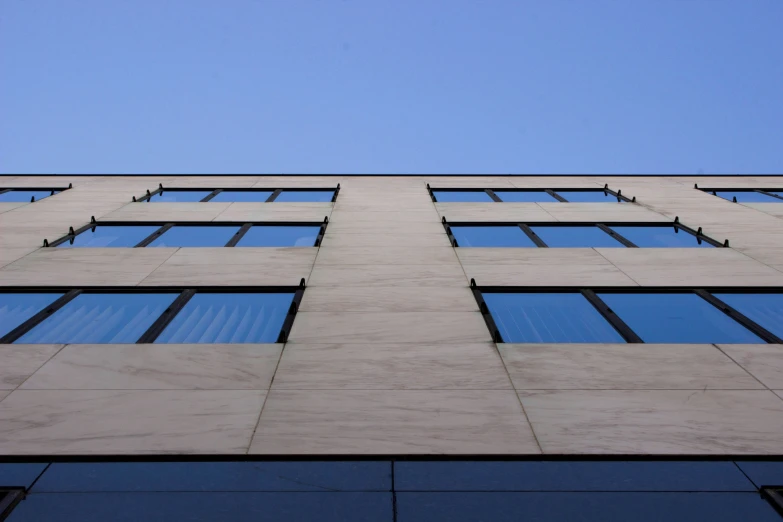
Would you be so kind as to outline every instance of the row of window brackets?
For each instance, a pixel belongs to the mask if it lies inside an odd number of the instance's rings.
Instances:
[[[164,191],[163,183],[159,183],[159,188],[154,191],[146,190],[146,195],[139,199],[132,195],[132,202],[149,201],[151,197]],[[236,190],[241,191],[246,189],[240,187],[238,188],[214,189],[213,188],[211,193],[200,202],[207,202],[222,192]],[[272,193],[265,202],[273,202],[284,189],[278,189],[272,189]],[[335,202],[341,188],[340,183],[337,183],[331,202]],[[325,190],[323,189],[316,189],[304,187],[292,189],[290,188],[284,190],[299,190],[303,191],[312,190]],[[269,189],[257,189],[256,191],[263,191]],[[193,190],[200,190],[197,188],[193,188]],[[174,191],[178,189],[170,189]],[[205,188],[204,190],[209,190]]]
[[[615,191],[609,188],[608,183],[605,185],[603,190],[608,193],[626,201],[634,203],[636,202],[636,197],[634,196],[630,199],[625,196],[623,196],[621,190]],[[561,196],[554,189],[544,189],[542,190],[555,199],[560,202],[569,202]],[[495,193],[493,189],[482,189],[494,202],[503,202]],[[438,202],[429,183],[427,183],[426,187],[433,202]],[[529,189],[512,189],[511,190],[522,192]],[[589,191],[593,189],[583,189],[579,188],[579,190]],[[471,191],[475,189],[464,189],[464,191]],[[535,191],[541,189],[530,189]],[[448,190],[446,189],[435,189],[438,190]],[[568,189],[572,191],[576,189]]]

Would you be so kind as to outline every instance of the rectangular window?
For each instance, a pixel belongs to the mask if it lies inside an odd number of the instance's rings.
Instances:
[[[265,226],[253,226],[241,237],[236,245],[238,247],[311,247],[316,246],[316,242],[322,230],[320,226]]]
[[[303,277],[299,286],[250,288],[234,291],[229,287],[221,287],[218,293],[214,288],[177,290],[167,289],[158,291],[134,288],[110,288],[98,290],[68,290],[63,293],[26,293],[15,290],[7,293],[0,292],[0,344],[63,344],[81,343],[94,344],[143,343],[263,343],[285,342],[291,327],[305,288]]]
[[[493,337],[499,342],[530,343],[562,343],[613,342],[697,344],[751,344],[768,343],[783,344],[781,321],[783,314],[783,292],[769,293],[756,293],[751,290],[739,293],[700,290],[616,288],[596,289],[550,290],[535,288],[494,287],[480,288],[472,280],[472,289]]]
[[[536,244],[516,225],[509,226],[451,226],[450,229],[459,247],[536,247]]]
[[[283,189],[281,193],[272,201],[277,202],[331,202],[336,193],[332,190],[287,190]]]
[[[559,200],[545,190],[533,191],[507,191],[495,190],[494,193],[504,202],[558,202]]]
[[[41,200],[59,193],[66,189],[0,189],[0,202],[33,202]]]
[[[433,190],[432,193],[435,201],[440,202],[493,202],[493,200],[486,191],[482,190],[461,191],[441,190]]]
[[[540,203],[563,202],[634,202],[635,198],[629,199],[618,192],[613,191],[607,188],[601,189],[513,189],[506,188],[492,189],[433,189],[427,185],[431,198],[436,202],[521,202]]]
[[[252,294],[226,293],[206,293],[195,295],[183,308],[154,342],[158,343],[276,343],[294,297],[294,293],[274,293]]]
[[[168,190],[162,190],[153,194],[146,199],[147,202],[200,202],[212,194],[212,190]]]
[[[606,190],[570,190],[558,189],[555,193],[568,202],[623,202],[624,200],[616,195]]]
[[[610,229],[630,241],[638,247],[652,248],[657,247],[698,248],[713,248],[716,246],[702,236],[692,234],[677,226],[634,226],[610,225]]]
[[[215,202],[266,202],[273,193],[271,190],[259,191],[223,190],[209,200]]]
[[[134,201],[145,202],[250,202],[262,203],[279,202],[334,202],[340,189],[339,183],[336,188],[315,188],[311,189],[285,188],[240,188],[214,189],[210,188],[200,189],[165,188],[161,187],[153,192],[148,191],[146,195],[138,199],[134,197]]]
[[[624,245],[598,227],[591,225],[585,226],[532,226],[531,230],[543,240],[547,247],[566,248],[609,247],[623,247]]]
[[[774,191],[768,191],[759,189],[737,190],[722,190],[700,189],[719,197],[731,201],[739,203],[779,203],[783,202],[783,196]]]
[[[160,229],[160,226],[123,226],[98,225],[90,227],[77,235],[69,235],[66,240],[56,245],[60,248],[130,247],[133,247],[155,232]]]
[[[169,228],[150,243],[147,247],[224,247],[239,230],[240,226],[193,226],[180,225]]]

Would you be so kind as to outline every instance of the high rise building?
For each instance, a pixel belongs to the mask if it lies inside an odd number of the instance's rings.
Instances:
[[[350,520],[395,521],[774,521],[783,506],[783,177],[738,176],[0,176],[0,510],[13,522],[42,521]]]

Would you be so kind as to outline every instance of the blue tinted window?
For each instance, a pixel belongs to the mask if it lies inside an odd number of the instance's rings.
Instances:
[[[293,294],[287,293],[199,293],[194,296],[177,315],[156,340],[155,343],[273,343],[277,342],[280,331],[293,299]]]
[[[550,247],[623,247],[625,246],[599,228],[595,226],[535,226],[530,228]]]
[[[135,343],[141,336],[175,299],[178,294],[154,294],[150,293],[136,294],[122,293],[124,294],[80,294],[16,341],[16,343]]]
[[[49,190],[13,190],[11,191],[0,194],[0,202],[30,202],[34,196],[36,202],[37,201],[53,195],[53,191]],[[61,191],[54,191],[55,195]]]
[[[199,202],[213,192],[212,190],[192,191],[164,190],[164,191],[154,194],[149,198],[148,202]]]
[[[100,225],[91,228],[81,233],[75,237],[57,246],[60,248],[89,247],[133,247],[160,228],[160,226],[106,226]]]
[[[735,196],[738,203],[763,202],[767,202],[771,203],[778,202],[783,202],[783,200],[772,197],[758,192],[750,191],[715,191],[717,196],[727,200],[732,201]]]
[[[451,229],[454,236],[457,240],[459,247],[536,247],[535,243],[517,226],[452,226]]]
[[[29,488],[47,467],[47,463],[0,463],[0,486],[21,487]]]
[[[694,293],[619,294],[602,293],[600,297],[620,318],[646,342],[651,343],[763,343],[765,342]]]
[[[275,198],[274,202],[331,202],[334,195],[334,190],[324,191],[290,191],[284,190]]]
[[[779,337],[783,337],[783,294],[714,294],[715,296]]]
[[[286,247],[290,246],[303,247],[313,247],[320,232],[320,227],[316,226],[253,226],[247,232],[238,242],[237,247]]]
[[[767,191],[778,196],[783,197],[783,192],[779,191]]]
[[[271,195],[273,191],[248,191],[228,190],[224,190],[209,201],[214,202],[265,202]]]
[[[610,228],[632,242],[639,247],[673,247],[714,248],[714,246],[700,239],[693,235],[678,229],[672,226],[611,226]]]
[[[452,191],[434,190],[433,193],[437,202],[492,202],[494,201],[484,190],[476,191]]]
[[[177,225],[168,230],[149,244],[148,247],[224,247],[228,242],[239,230],[240,226],[199,226]]]
[[[502,191],[494,190],[495,194],[504,202],[556,202],[559,201],[544,191]]]
[[[556,193],[565,199],[569,202],[623,202],[619,198],[602,190],[590,191],[578,191],[556,190]]]
[[[620,343],[626,342],[617,332],[580,293],[484,293],[483,297],[500,332],[504,342],[511,343]]]
[[[59,293],[51,293],[47,294],[39,293],[0,293],[0,337],[4,336],[63,295]]]

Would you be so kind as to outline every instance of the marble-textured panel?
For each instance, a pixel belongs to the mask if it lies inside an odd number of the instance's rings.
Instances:
[[[141,202],[127,204],[119,209],[104,215],[102,219],[108,221],[170,221],[174,222],[183,221],[213,221],[232,204],[221,202],[157,202],[153,203]]]
[[[307,282],[314,286],[340,286],[344,285],[376,287],[387,287],[391,286],[425,288],[429,289],[446,286],[466,286],[468,282],[461,266],[457,264],[450,264],[442,266],[432,265],[352,265],[348,266],[320,265],[317,261]]]
[[[771,389],[783,389],[783,346],[772,344],[756,345],[726,344],[720,344],[718,347],[763,384]]]
[[[63,345],[43,344],[30,345],[16,344],[0,345],[0,389],[13,390],[20,385],[63,347]]]
[[[228,221],[241,222],[274,221],[320,222],[332,214],[332,202],[282,202],[278,203],[234,202],[213,220],[217,222]]]
[[[0,248],[0,267],[5,266],[24,257],[37,249],[39,247],[34,247],[8,247]]]
[[[591,203],[539,203],[540,207],[550,215],[554,221],[587,222],[672,222],[670,218],[637,204],[629,203],[616,203],[612,202],[606,203],[599,202]]]
[[[436,213],[432,213],[423,221],[414,222],[402,221],[396,221],[392,218],[372,221],[362,220],[353,221],[345,220],[337,222],[331,221],[327,228],[327,234],[338,234],[343,235],[355,234],[366,235],[371,234],[405,236],[412,237],[425,234],[430,235],[445,234],[445,230],[440,221]],[[380,214],[376,212],[371,215]]]
[[[328,248],[361,247],[450,247],[449,238],[442,227],[440,233],[414,233],[413,229],[410,233],[388,233],[382,228],[378,229],[373,233],[353,233],[331,232],[328,228],[321,245]]]
[[[144,248],[132,249],[104,248],[72,249],[42,248],[0,269],[0,285],[15,286],[69,285],[74,286],[130,286],[138,284],[175,253],[176,248]]]
[[[274,390],[270,392],[250,449],[251,454],[443,454],[536,454],[539,449],[517,398],[512,390]]]
[[[304,312],[471,312],[479,310],[473,294],[466,285],[461,287],[449,286],[429,289],[425,291],[413,286],[368,287],[364,286],[313,286],[309,286],[303,297],[299,310]]]
[[[330,227],[338,224],[346,228],[349,223],[358,226],[362,226],[365,224],[375,227],[381,226],[385,222],[408,223],[437,223],[442,231],[443,228],[440,224],[440,219],[434,208],[432,207],[426,210],[418,210],[406,211],[402,209],[395,211],[377,211],[371,212],[353,211],[335,210],[330,217]]]
[[[681,389],[685,390],[728,389],[764,389],[757,381],[713,345],[629,344],[508,344],[497,345],[516,390],[610,390]]]
[[[571,391],[520,391],[520,399],[544,452],[562,454],[780,454],[780,435],[783,431],[783,402],[768,390],[600,390],[575,390]]]
[[[511,387],[508,375],[493,343],[457,344],[434,344],[430,343],[314,344],[290,343],[286,347],[275,377],[274,389],[351,389],[355,390],[386,389],[507,389]]]
[[[17,390],[0,402],[0,454],[32,455],[164,454],[245,453],[267,392],[258,390]]]
[[[371,313],[315,312],[300,312],[296,317],[289,339],[290,343],[377,343],[388,342],[449,344],[454,343],[477,343],[490,341],[491,337],[482,316],[479,312],[415,312]]]
[[[0,202],[0,214],[16,209],[17,209],[30,204],[27,202]]]
[[[317,260],[318,265],[335,265],[339,266],[352,265],[372,265],[391,264],[398,265],[402,264],[409,265],[458,265],[459,262],[452,247],[424,247],[420,246],[406,247],[381,246],[361,247],[331,247],[325,244],[320,249]]]
[[[450,222],[548,222],[557,221],[551,214],[547,212],[537,203],[497,203],[489,202],[483,203],[444,202],[435,204],[440,216],[445,218]]]
[[[25,382],[21,389],[96,389],[115,390],[148,389],[152,390],[177,389],[268,389],[280,357],[282,346],[277,344],[169,344],[163,345],[149,344],[105,345],[68,345]]]
[[[11,390],[0,390],[0,401],[1,401],[11,393]]]
[[[759,211],[778,218],[783,218],[783,201],[778,202],[764,203],[742,203],[743,206]]]

